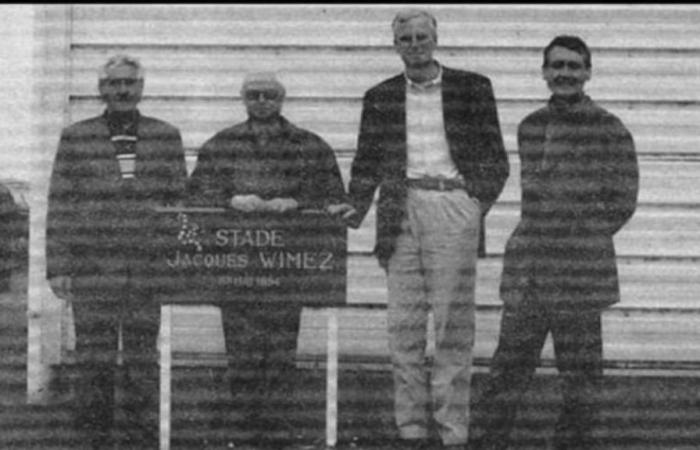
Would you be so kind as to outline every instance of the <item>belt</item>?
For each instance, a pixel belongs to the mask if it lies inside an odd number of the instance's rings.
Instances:
[[[406,179],[406,187],[426,190],[447,191],[461,189],[465,189],[465,183],[460,179],[425,178],[419,178],[415,179]]]

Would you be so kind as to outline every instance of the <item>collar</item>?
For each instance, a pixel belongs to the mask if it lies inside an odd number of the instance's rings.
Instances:
[[[406,72],[404,72],[404,75],[406,82],[408,88],[417,92],[425,92],[431,89],[441,87],[442,83],[443,74],[443,70],[442,66],[439,62],[435,61],[438,66],[438,72],[435,78],[424,82],[420,83],[414,81],[409,78]]]
[[[292,134],[295,128],[286,118],[279,114],[278,121],[279,126],[270,130],[274,130],[274,132],[267,135],[271,137],[276,136],[284,136]],[[245,134],[250,138],[255,138],[256,134],[253,128],[252,121],[250,118],[245,122]]]
[[[557,113],[570,112],[575,112],[589,106],[593,102],[588,95],[582,94],[570,97],[561,97],[551,96],[548,103],[550,110]]]
[[[118,112],[105,110],[103,116],[107,123],[111,135],[122,135],[137,136],[138,124],[140,117],[140,112],[136,109],[135,110],[123,112]]]

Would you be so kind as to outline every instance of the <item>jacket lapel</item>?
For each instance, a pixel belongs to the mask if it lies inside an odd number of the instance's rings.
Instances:
[[[97,121],[94,122],[94,127],[92,131],[94,138],[94,142],[104,142],[108,145],[100,146],[99,153],[104,155],[105,158],[110,157],[116,157],[116,150],[114,146],[111,142],[109,128],[106,120],[104,117],[100,116]]]
[[[384,92],[380,101],[376,105],[379,112],[385,116],[385,122],[388,126],[387,135],[384,139],[389,155],[387,160],[399,166],[397,172],[404,178],[407,164],[407,142],[406,119],[406,81],[403,73],[394,78]]]
[[[465,134],[465,128],[474,123],[474,116],[473,111],[468,102],[472,97],[465,87],[460,86],[457,72],[443,66],[442,93],[443,115],[446,137],[452,152],[454,148],[453,143],[459,142]]]
[[[144,167],[148,160],[148,153],[152,151],[153,146],[158,144],[160,140],[158,136],[153,135],[157,133],[153,129],[148,126],[143,115],[139,115],[137,126],[137,139],[135,147],[134,175],[137,179],[146,172]]]

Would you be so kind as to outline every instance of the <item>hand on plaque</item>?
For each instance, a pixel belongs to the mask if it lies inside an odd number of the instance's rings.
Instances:
[[[53,292],[58,298],[65,299],[69,299],[71,295],[72,285],[72,280],[70,276],[64,275],[59,276],[55,276],[49,279],[50,286]]]
[[[268,209],[266,202],[258,196],[254,194],[248,195],[237,195],[232,197],[230,202],[230,206],[234,209],[246,212],[261,211]]]
[[[340,216],[344,220],[348,219],[358,213],[352,205],[345,203],[340,204],[328,205],[325,210],[330,214],[336,216]]]
[[[284,212],[297,209],[298,207],[298,202],[292,198],[274,198],[266,202],[268,210],[278,212]]]

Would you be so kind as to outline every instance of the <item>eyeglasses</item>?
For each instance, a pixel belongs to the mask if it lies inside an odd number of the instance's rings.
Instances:
[[[426,34],[422,34],[415,34],[415,43],[412,35],[405,34],[396,37],[395,41],[398,46],[405,47],[409,47],[413,45],[424,45],[428,43],[433,41],[432,35]]]
[[[558,70],[562,69],[566,67],[571,70],[580,70],[585,66],[581,63],[576,61],[564,61],[558,60],[552,62],[548,64],[548,67],[554,69]]]
[[[111,87],[117,87],[123,85],[130,87],[136,85],[140,79],[132,78],[107,78],[100,81],[104,82],[103,83]]]
[[[245,92],[245,99],[251,101],[274,101],[278,100],[281,96],[280,92],[276,90],[250,90]]]

